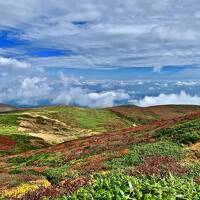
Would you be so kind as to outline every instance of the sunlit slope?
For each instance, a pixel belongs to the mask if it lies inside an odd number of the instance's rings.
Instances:
[[[185,114],[189,114],[191,113],[200,111],[200,106],[188,105],[167,105],[159,106],[143,107],[133,106],[135,105],[130,105],[128,106],[120,106],[109,108],[108,109],[113,112],[120,117],[128,119],[130,121],[141,124],[145,124],[151,122],[155,120],[165,119],[169,119],[181,116],[184,116]]]
[[[200,174],[200,112],[198,106],[163,106],[144,108],[132,106],[126,106],[104,109],[93,109],[74,107],[56,106],[54,107],[44,107],[32,109],[20,110],[0,114],[0,198],[7,199],[29,200],[33,199],[42,200],[46,197],[52,199],[83,199],[81,197],[97,199],[103,194],[107,200],[112,195],[113,199],[131,197],[142,199],[149,198],[149,191],[153,192],[154,199],[159,196],[168,199],[175,195],[182,196],[186,199],[198,199]]]
[[[104,192],[107,197],[112,190],[117,198],[117,191],[120,190],[121,198],[126,196],[135,194],[130,192],[132,183],[142,197],[148,196],[147,190],[153,192],[156,198],[159,190],[161,192],[160,196],[164,198],[165,196],[170,197],[174,195],[185,195],[186,199],[193,199],[197,195],[199,190],[200,164],[199,148],[200,132],[200,112],[192,112],[192,114],[186,114],[169,119],[158,119],[147,124],[134,127],[119,129],[114,131],[96,134],[91,136],[87,136],[74,140],[55,145],[49,147],[14,155],[9,155],[1,157],[1,161],[0,174],[4,175],[6,181],[0,183],[5,189],[0,194],[8,198],[10,194],[17,195],[16,192],[26,184],[28,184],[27,188],[31,188],[33,184],[37,184],[38,188],[42,188],[42,190],[36,188],[34,191],[27,189],[30,193],[27,194],[22,192],[19,194],[25,194],[24,199],[43,199],[44,196],[56,199],[57,195],[62,199],[79,199],[83,196],[89,197],[91,194],[96,200],[99,197],[98,192]],[[41,186],[36,180],[42,182],[48,181],[52,186],[45,189],[45,186]],[[14,179],[18,184],[12,187],[11,185]],[[86,185],[85,189],[77,189]],[[186,188],[189,184],[192,188],[190,189]],[[31,113],[39,112],[34,109]],[[153,184],[155,191],[149,184]],[[129,184],[123,181],[130,180]],[[117,189],[113,186],[112,182],[114,182]],[[181,184],[184,188],[180,189]],[[50,112],[45,110],[41,112]],[[173,186],[173,190],[169,189]]]
[[[11,112],[4,112],[0,114],[0,136],[1,138],[0,143],[1,145],[0,154],[5,154],[6,152],[10,154],[21,152],[28,150],[40,148],[48,146],[48,144],[53,144],[60,143],[66,141],[80,138],[118,129],[132,127],[134,124],[126,119],[119,118],[115,113],[105,109],[93,109],[74,107],[70,107],[58,106],[56,107],[46,107],[31,109],[23,109]],[[12,146],[12,148],[7,146]]]
[[[0,142],[2,147],[0,151],[1,154],[9,153],[10,154],[26,151],[27,150],[41,148],[50,145],[94,135],[106,132],[110,132],[130,128],[144,124],[147,124],[156,120],[158,121],[164,119],[170,119],[196,112],[200,109],[198,106],[162,106],[142,108],[135,106],[122,106],[105,109],[94,109],[65,106],[50,106],[48,107],[43,107],[31,109],[23,109],[15,111],[4,112],[0,114],[0,132],[1,138]],[[12,148],[8,147],[10,144]]]

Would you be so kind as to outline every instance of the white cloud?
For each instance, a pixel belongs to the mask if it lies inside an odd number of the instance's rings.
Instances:
[[[74,104],[85,106],[100,107],[114,106],[118,100],[128,100],[129,96],[143,97],[145,93],[149,95],[153,94],[159,96],[148,96],[141,100],[133,100],[132,102],[143,106],[150,105],[175,103],[176,104],[199,104],[199,96],[192,96],[188,93],[199,93],[199,89],[196,82],[180,81],[176,83],[163,85],[159,84],[151,84],[145,89],[147,85],[144,81],[132,82],[134,83],[121,82],[118,84],[110,82],[99,82],[101,90],[95,91],[97,81],[85,82],[79,79],[61,74],[59,77],[53,74],[51,78],[48,78],[47,67],[93,68],[101,68],[108,69],[124,67],[147,67],[152,66],[155,72],[160,72],[163,66],[169,65],[178,66],[200,63],[200,5],[199,0],[185,0],[181,1],[167,0],[100,0],[58,0],[36,0],[32,1],[22,0],[15,1],[11,0],[1,1],[0,2],[0,31],[5,30],[9,32],[8,39],[15,41],[26,40],[27,44],[18,45],[13,48],[0,48],[0,101],[5,102],[10,101],[14,101],[20,104],[37,105],[40,101],[47,100],[51,103]],[[68,55],[49,57],[33,57],[26,52],[33,49],[57,49],[65,53],[69,50],[74,53]],[[134,92],[126,91],[119,91],[117,87],[129,88],[132,83],[133,88],[138,85],[142,85],[142,91],[132,88]],[[193,71],[189,69],[181,76],[198,77],[198,70]],[[179,85],[184,91],[187,87],[187,93],[183,92],[179,94],[180,90]],[[197,86],[191,92],[190,87]],[[38,66],[40,70],[34,71]],[[171,94],[165,94],[164,92],[173,93]],[[46,68],[42,71],[42,66]],[[196,68],[200,68],[198,64]]]
[[[0,73],[0,102],[7,103],[15,103],[18,105],[41,105],[41,103],[54,104],[75,105],[93,107],[108,107],[116,105],[129,103],[141,106],[147,106],[165,104],[200,104],[199,81],[170,81],[166,82],[138,80],[123,81],[105,80],[87,80],[82,77],[78,78],[64,74],[59,72],[50,74],[44,74],[44,72],[34,71],[30,75],[27,70],[23,70],[18,74],[14,69],[13,73],[7,70],[2,70]],[[145,98],[141,99],[144,95],[148,95]],[[182,93],[181,90],[187,91]]]
[[[30,46],[60,49],[64,51],[69,49],[76,53],[76,55],[51,58],[43,58],[37,59],[30,56],[25,56],[21,52],[21,56],[25,61],[29,61],[35,67],[40,66],[50,67],[55,66],[83,68],[81,67],[100,68],[125,67],[144,67],[153,66],[155,70],[160,70],[160,66],[175,65],[186,65],[195,64],[200,62],[200,30],[199,13],[200,7],[199,0],[176,1],[172,0],[128,0],[124,1],[120,0],[103,0],[99,1],[87,0],[60,0],[59,3],[55,0],[35,0],[28,3],[26,0],[19,0],[15,2],[12,0],[0,1],[0,29],[4,29],[19,30],[16,35],[11,33],[10,38],[20,39],[24,39],[29,42]],[[82,25],[72,22],[82,22]],[[20,47],[19,52],[24,48]],[[10,49],[10,54],[12,54],[12,49]]]
[[[32,78],[25,78],[21,84],[20,90],[18,92],[19,100],[18,100],[20,104],[30,104],[28,105],[34,104],[32,105],[37,104],[37,102],[40,100],[46,99],[45,98],[50,96],[50,93],[52,89],[48,83],[47,79],[45,78],[34,77]]]
[[[142,81],[137,82],[138,85],[143,85],[145,83]]]
[[[62,73],[62,72],[59,74],[60,82],[64,85],[62,86],[67,87],[71,85],[81,85],[82,83],[81,84],[81,79],[82,77],[77,78],[73,76],[67,76]]]
[[[163,94],[165,93],[158,95],[160,96],[147,96],[143,99],[139,100],[135,100],[131,102],[134,103],[138,105],[139,106],[144,106],[144,107],[148,106],[161,105],[176,104],[193,105],[200,105],[200,96],[196,95],[193,96],[183,91],[179,94]]]
[[[114,106],[116,101],[127,100],[129,97],[129,95],[123,92],[118,92],[114,91],[95,93],[97,92],[90,92],[85,89],[79,88],[81,87],[77,87],[75,88],[69,88],[69,90],[63,92],[53,100],[53,103],[58,104],[71,105],[75,104],[76,105],[82,106],[97,107],[109,107]]]
[[[157,27],[154,29],[153,30],[154,35],[158,38],[162,40],[173,41],[179,41],[192,42],[199,41],[200,37],[200,34],[199,23],[190,24],[192,23],[187,21],[185,22],[177,23],[163,26]]]
[[[164,66],[154,66],[153,70],[156,72],[160,72],[163,67]]]
[[[32,77],[34,78],[25,78],[19,82],[16,83],[10,87],[8,85],[7,89],[4,85],[3,90],[2,92],[0,89],[0,102],[15,101],[17,104],[22,105],[37,105],[39,101],[45,100],[46,98],[50,98],[51,91],[52,89],[48,82],[46,78]]]
[[[0,57],[0,67],[6,67],[20,69],[25,69],[30,67],[30,64],[23,62],[20,61],[12,58],[8,58]]]
[[[200,85],[200,82],[196,81],[177,81],[175,84],[178,86],[191,86]]]
[[[116,105],[116,103],[120,101],[129,99],[130,97],[126,92],[119,90],[108,90],[104,91],[96,92],[90,89],[86,89],[82,86],[84,86],[84,80],[75,78],[74,77],[66,76],[61,73],[56,80],[51,80],[45,77],[39,77],[33,76],[35,77],[18,78],[18,81],[15,81],[15,84],[10,85],[6,86],[5,85],[1,86],[0,84],[0,102],[8,102],[10,101],[15,102],[19,105],[27,105],[31,106],[40,104],[41,102],[45,102],[51,104],[76,105],[80,106],[97,107],[108,107]]]

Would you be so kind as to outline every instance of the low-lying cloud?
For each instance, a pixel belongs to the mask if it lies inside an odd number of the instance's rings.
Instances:
[[[173,104],[180,105],[178,104],[191,105],[200,105],[200,96],[196,95],[192,96],[192,95],[185,93],[187,92],[182,91],[181,93],[177,94],[165,94],[163,93],[158,96],[147,96],[140,100],[133,101],[139,106],[143,106],[144,107],[148,106],[163,105]]]
[[[123,92],[117,91],[99,92],[101,93],[94,92],[90,92],[85,89],[79,88],[81,87],[78,87],[74,88],[70,88],[69,90],[62,93],[57,97],[53,101],[53,103],[58,104],[73,105],[73,104],[81,106],[98,107],[109,107],[114,106],[116,101],[118,101],[125,100],[129,98],[129,95]]]
[[[75,77],[63,72],[59,71],[55,73],[44,75],[43,71],[33,71],[29,76],[27,70],[23,70],[18,74],[15,70],[11,73],[5,69],[1,69],[0,74],[0,103],[6,103],[21,106],[53,105],[55,104],[70,105],[89,107],[109,107],[119,105],[134,104],[140,106],[147,106],[171,104],[193,104],[200,105],[200,89],[199,91],[200,81],[172,81],[168,82],[166,81],[162,82],[156,81],[134,80],[130,81],[126,80],[90,80],[83,77]]]
[[[100,108],[105,107],[109,107],[113,106],[117,104],[117,102],[129,99],[130,97],[128,94],[121,90],[107,90],[98,92],[94,90],[88,88],[84,88],[81,79],[77,79],[73,77],[69,77],[62,74],[60,74],[59,79],[55,81],[50,80],[46,77],[30,77],[24,78],[20,81],[15,83],[12,87],[0,87],[0,102],[14,102],[20,106],[24,105],[29,106],[33,106],[40,105],[42,101],[48,104],[52,104],[73,105],[89,107],[96,107]]]

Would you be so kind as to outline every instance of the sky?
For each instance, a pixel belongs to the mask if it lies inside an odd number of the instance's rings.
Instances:
[[[141,106],[148,106],[164,104],[200,104],[200,5],[199,0],[98,0],[20,0],[16,1],[10,0],[0,0],[0,103],[6,103],[20,107],[61,104],[91,107],[107,107],[124,104],[135,104]]]

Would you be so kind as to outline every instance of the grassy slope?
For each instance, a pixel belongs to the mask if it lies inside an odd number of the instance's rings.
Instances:
[[[0,148],[0,155],[11,154],[19,153],[28,150],[37,149],[42,147],[46,147],[49,145],[41,139],[36,137],[29,136],[29,135],[18,130],[19,126],[19,121],[20,117],[24,115],[24,113],[31,113],[49,117],[51,119],[55,119],[63,122],[73,128],[86,129],[96,132],[96,131],[101,132],[109,131],[124,128],[131,127],[132,123],[126,119],[122,119],[115,114],[108,110],[104,109],[94,109],[74,107],[68,107],[58,106],[56,107],[45,107],[41,108],[24,110],[20,110],[13,112],[4,113],[0,113],[0,136],[5,135],[11,139],[16,141],[16,144],[11,150],[3,151],[2,152]],[[69,138],[70,140],[71,136],[70,134]],[[81,135],[82,138],[85,135]],[[32,144],[34,140],[34,145]]]
[[[37,149],[43,147],[48,147],[49,145],[39,138],[29,136],[29,135],[22,133],[18,131],[18,125],[17,121],[19,116],[19,114],[14,112],[10,113],[4,113],[0,114],[0,138],[1,140],[1,136],[8,138],[12,141],[13,141],[17,142],[15,144],[11,146],[11,148],[5,150],[1,150],[1,147],[0,150],[0,155],[13,154],[15,154],[23,152],[28,150],[32,150]],[[4,145],[3,141],[0,140],[0,145]],[[34,141],[34,145],[33,143]]]
[[[118,127],[119,128],[127,127],[131,125],[130,121],[119,117],[114,113],[108,110],[104,109],[94,109],[75,107],[71,107],[56,106],[52,107],[47,107],[35,109],[30,111],[31,112],[42,113],[42,114],[54,119],[57,119],[61,121],[74,127],[90,129],[96,131],[96,130],[101,131],[103,131]]]
[[[37,114],[61,121],[73,128],[86,129],[96,132],[106,132],[126,128],[133,126],[133,123],[142,124],[146,124],[154,120],[157,120],[161,118],[171,118],[179,116],[196,111],[200,110],[200,107],[194,106],[165,106],[142,108],[134,106],[125,106],[117,107],[106,109],[94,109],[74,107],[60,106],[56,106],[52,107],[45,107],[28,110],[24,110],[0,114],[0,135],[6,135],[18,143],[10,150],[7,153],[10,154],[22,152],[27,150],[36,149],[49,146],[41,138],[33,137],[19,131],[18,128],[19,127],[18,122],[19,118],[26,112]],[[6,154],[7,151],[0,151],[0,154]],[[79,136],[84,138],[84,133]],[[69,139],[72,138],[70,134]],[[65,139],[67,140],[67,136]]]
[[[119,116],[125,118],[126,118],[131,121],[142,124],[146,124],[154,120],[165,119],[167,119],[185,115],[185,114],[189,114],[193,112],[197,112],[200,111],[200,106],[186,105],[187,106],[179,105],[173,105],[145,107],[144,108],[142,107],[133,106],[129,105],[131,106],[121,106],[109,108],[109,110],[110,110],[115,113]]]
[[[51,107],[35,109],[28,112],[41,113],[46,116],[68,123],[73,127],[90,128],[88,129],[104,131],[130,127],[133,121],[141,124],[149,122],[148,124],[128,131],[117,131],[96,135],[65,143],[20,155],[7,157],[1,157],[4,165],[0,166],[0,171],[4,171],[12,177],[12,180],[18,179],[18,184],[28,181],[23,177],[27,174],[31,177],[46,178],[53,184],[58,184],[62,181],[74,179],[75,180],[80,177],[90,177],[91,174],[97,174],[114,173],[118,172],[136,176],[141,174],[162,176],[170,170],[174,176],[188,177],[198,181],[200,174],[200,165],[198,162],[194,164],[182,162],[185,156],[185,152],[183,144],[187,141],[194,143],[200,139],[200,115],[180,121],[169,122],[168,119],[164,127],[153,123],[150,125],[153,120],[163,118],[167,119],[198,111],[200,107],[186,106],[175,106],[154,107],[146,108],[129,107],[120,107],[107,109],[87,109],[72,107]],[[8,135],[13,139],[17,141],[17,137],[21,143],[21,147],[27,142],[19,137],[25,137],[25,135],[17,131],[17,118],[26,110],[21,112],[2,114],[0,116],[0,134]],[[93,191],[102,189],[99,184],[96,188],[89,188]],[[104,178],[108,182],[113,180],[113,175],[110,179]],[[183,180],[173,180],[178,184]],[[109,192],[103,187],[106,191],[106,196]],[[77,195],[83,195],[80,191]],[[135,185],[137,180],[133,180]],[[87,190],[83,192],[87,195]],[[25,152],[26,148],[21,150]],[[147,177],[144,181],[148,181]],[[137,186],[140,188],[144,186]]]

